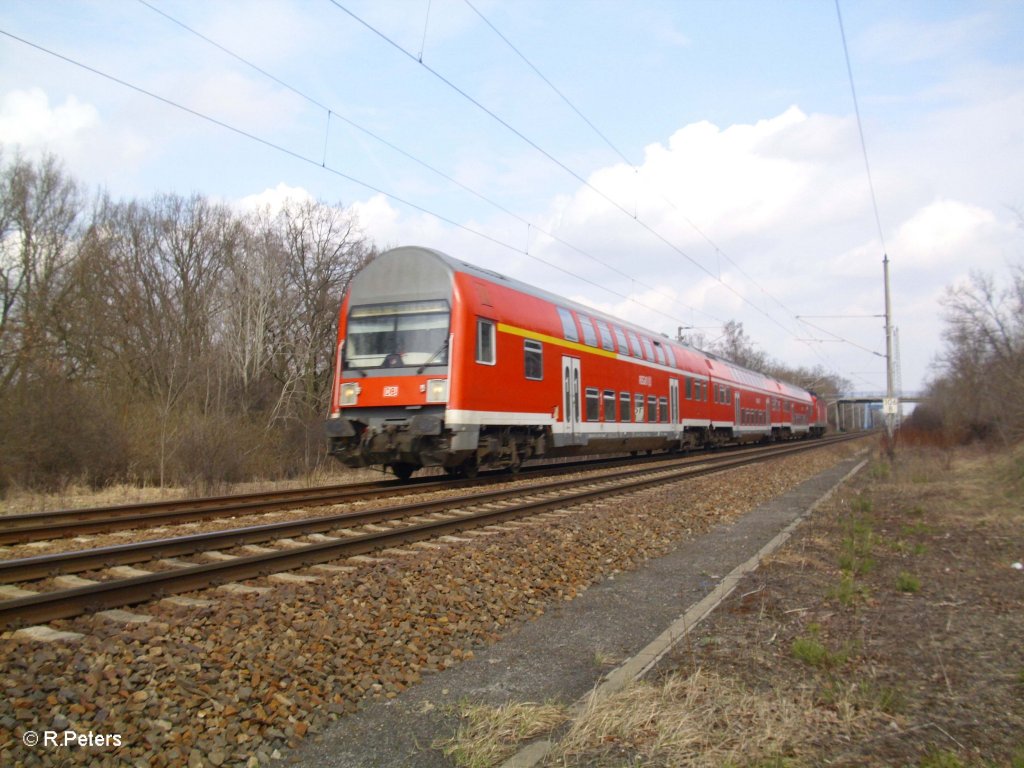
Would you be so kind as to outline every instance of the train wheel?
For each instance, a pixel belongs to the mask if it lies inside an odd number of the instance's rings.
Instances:
[[[409,480],[417,467],[411,463],[397,462],[390,465],[392,470],[398,479],[404,482]]]
[[[470,479],[477,478],[479,471],[479,465],[475,457],[464,462],[460,469],[463,476]]]

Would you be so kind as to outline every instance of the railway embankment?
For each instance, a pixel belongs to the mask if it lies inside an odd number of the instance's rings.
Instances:
[[[581,707],[567,706],[556,698],[526,700],[515,695],[497,707],[493,697],[471,696],[453,709],[461,716],[450,737],[438,743],[457,764],[492,765],[539,739],[549,741],[543,750],[520,751],[517,765],[774,766],[916,766],[920,768],[1024,765],[1024,575],[1024,453],[906,448],[892,462],[873,460],[799,526],[785,545],[739,579],[730,595],[642,678],[605,695],[583,697]],[[708,547],[711,536],[701,538],[700,557]]]
[[[466,535],[357,559],[312,581],[282,579],[272,590],[255,588],[201,603],[165,601],[147,606],[145,619],[93,615],[52,622],[52,629],[75,633],[75,640],[48,642],[4,632],[0,678],[0,756],[5,764],[268,765],[297,756],[292,749],[334,737],[332,726],[360,728],[358,711],[383,707],[391,714],[463,670],[515,668],[518,660],[492,661],[504,637],[518,638],[599,596],[609,585],[621,584],[682,545],[703,552],[702,536],[843,461],[853,449],[849,444],[795,457],[501,525]],[[610,619],[584,632],[593,640],[580,681],[600,676],[629,653],[630,643],[616,641]],[[625,594],[617,622],[628,629],[659,629],[663,616],[644,618],[637,609],[639,593]],[[421,706],[451,722],[458,716],[451,699],[425,698]],[[83,735],[88,742],[29,745],[29,732],[41,739],[51,733]],[[652,581],[649,603],[663,603],[670,615],[686,592],[664,599]],[[697,590],[713,584],[722,567],[710,563],[698,574]],[[448,758],[430,742],[411,764]],[[488,685],[505,698],[521,692],[494,678]],[[566,653],[579,657],[581,647],[565,641]],[[351,765],[376,764],[362,757]]]

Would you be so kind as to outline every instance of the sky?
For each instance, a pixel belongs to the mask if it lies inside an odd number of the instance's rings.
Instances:
[[[756,348],[789,365],[824,368],[849,380],[857,393],[885,390],[883,256],[888,256],[902,391],[914,395],[935,373],[934,362],[942,350],[942,297],[975,270],[1002,280],[1024,256],[1024,2],[1010,0],[782,0],[217,0],[1,0],[0,5],[0,144],[5,155],[53,153],[86,189],[121,199],[197,193],[245,211],[295,196],[351,207],[365,234],[380,246],[423,245],[541,287],[667,335],[698,334],[713,343],[728,320],[739,321]]]

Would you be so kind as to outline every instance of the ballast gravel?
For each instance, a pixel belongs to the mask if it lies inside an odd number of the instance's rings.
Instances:
[[[299,584],[261,579],[246,583],[271,590],[247,592],[208,590],[190,596],[213,602],[205,606],[158,602],[130,609],[151,619],[125,623],[94,615],[50,624],[55,631],[80,633],[80,639],[43,642],[4,631],[0,639],[0,765],[264,766],[283,763],[290,750],[368,702],[392,700],[425,676],[469,659],[521,623],[577,596],[600,579],[632,569],[782,493],[853,454],[862,444],[858,442],[654,489],[380,555],[337,562],[339,568],[302,571],[318,581]]]

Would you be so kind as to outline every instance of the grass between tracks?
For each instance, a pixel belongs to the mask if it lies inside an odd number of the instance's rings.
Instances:
[[[442,748],[461,766],[498,765],[524,743],[553,730],[557,745],[546,766],[733,766],[740,768],[883,765],[921,768],[1024,767],[1024,571],[1014,565],[1024,560],[1024,448],[994,454],[972,449],[941,451],[917,448],[900,451],[893,462],[877,459],[803,525],[788,545],[742,581],[734,592],[650,678],[591,706],[569,724],[568,707],[515,703],[498,709],[467,706],[460,734]]]

